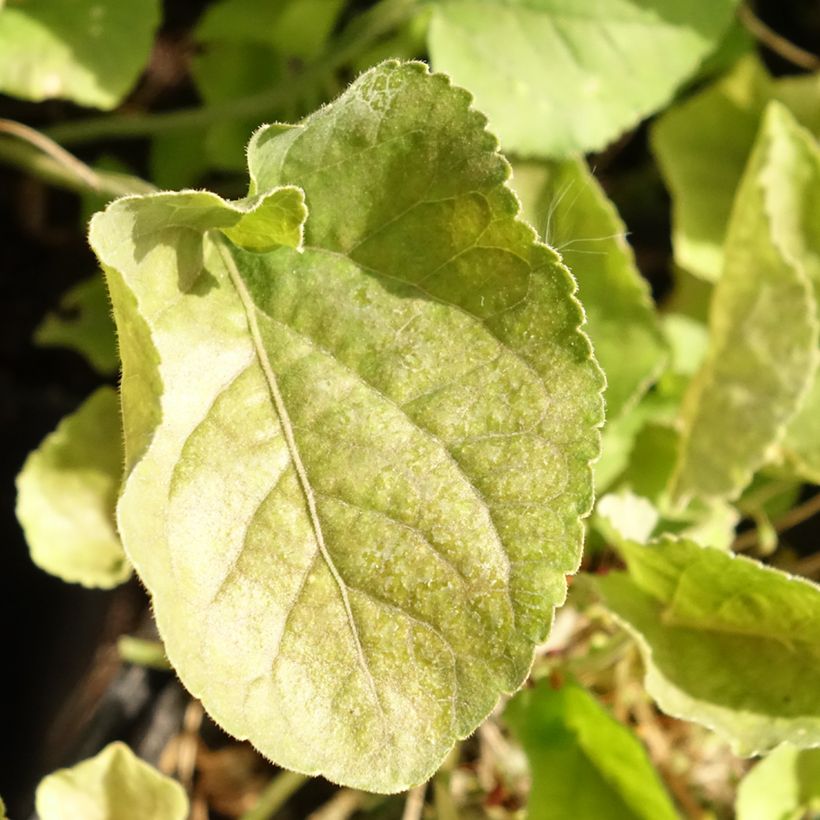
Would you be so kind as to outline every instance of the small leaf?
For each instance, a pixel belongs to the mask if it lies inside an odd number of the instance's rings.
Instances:
[[[167,654],[183,680],[223,726],[283,766],[369,790],[400,791],[429,777],[457,739],[472,733],[500,696],[520,686],[581,555],[580,517],[591,508],[590,460],[598,454],[602,378],[579,326],[583,317],[565,268],[517,217],[518,203],[505,184],[510,171],[466,93],[417,64],[387,63],[360,77],[340,99],[295,127],[274,126],[258,131],[248,150],[253,192],[265,198],[302,186],[309,211],[302,248],[247,253],[211,231],[199,237],[202,265],[198,277],[180,276],[179,261],[192,222],[190,193],[121,199],[92,221],[91,242],[109,274],[120,338],[138,328],[140,343],[121,344],[128,473],[117,512],[124,543],[150,592]],[[213,210],[198,221],[200,231],[215,227]],[[291,218],[306,218],[300,202],[291,201]]]
[[[524,215],[546,242],[558,250],[578,281],[580,298],[587,314],[588,330],[598,359],[607,377],[606,403],[608,419],[613,419],[628,405],[635,402],[658,376],[665,363],[667,351],[647,283],[637,269],[633,252],[626,240],[626,229],[614,206],[608,199],[583,159],[575,159],[559,163],[519,163],[515,165],[513,184],[521,200]]]
[[[682,81],[695,72],[705,56],[718,45],[731,20],[736,0],[691,0],[683,5],[672,0],[537,0],[511,3],[503,0],[437,0],[428,39],[433,68],[444,71],[475,94],[477,105],[486,112],[505,149],[526,157],[559,158],[600,149],[648,115],[666,105]]]
[[[120,658],[125,662],[140,666],[158,670],[168,670],[172,668],[166,656],[163,644],[159,641],[140,638],[128,635],[124,635],[117,639],[117,648]]]
[[[817,369],[818,319],[805,258],[794,253],[793,246],[803,240],[797,233],[812,226],[815,213],[805,195],[806,166],[811,164],[800,128],[780,104],[771,103],[739,190],[727,238],[725,270],[715,289],[710,316],[710,344],[704,364],[690,384],[683,404],[681,455],[672,481],[673,499],[684,500],[693,497],[734,499],[784,436],[789,423],[800,408]]]
[[[613,541],[628,539],[643,543],[649,539],[659,520],[658,511],[648,500],[626,489],[623,489],[616,493],[611,493],[600,498],[596,506],[594,520],[604,536]]]
[[[188,816],[188,799],[181,785],[138,758],[124,743],[114,742],[105,747],[99,754],[72,767],[55,772],[42,780],[36,791],[36,810],[41,820],[143,820],[150,818],[157,820],[185,820]]]
[[[33,561],[44,570],[65,580],[91,587],[113,587],[128,579],[131,570],[122,549],[114,523],[114,510],[122,468],[121,431],[117,397],[113,389],[104,386],[98,390],[73,414],[65,418],[28,458],[17,479],[17,516],[24,530]]]
[[[512,699],[504,713],[504,718],[523,745],[529,759],[532,778],[532,788],[527,811],[529,820],[598,820],[605,817],[609,820],[671,820],[679,816],[639,740],[624,726],[617,721],[588,693],[577,684],[568,684],[557,690],[552,689],[545,680],[523,691]]]
[[[820,746],[820,643],[820,587],[803,579],[793,577],[742,556],[699,546],[692,541],[667,539],[646,547],[628,541],[617,545],[630,570],[593,579],[606,604],[636,638],[646,666],[646,688],[662,709],[673,716],[702,723],[729,740],[736,753],[747,756],[766,752],[784,741],[803,747]]]
[[[109,375],[117,372],[119,361],[116,344],[114,323],[111,317],[111,310],[104,282],[100,275],[95,275],[67,291],[60,301],[60,313],[48,313],[35,332],[34,339],[36,344],[46,347],[56,346],[70,348],[83,355],[100,374]]]
[[[14,3],[0,10],[0,91],[22,98],[37,101],[54,98],[68,99],[82,105],[105,109],[113,109],[133,86],[149,57],[155,31],[160,21],[160,0],[142,0],[138,4],[117,0],[37,0],[37,2]]]
[[[677,263],[692,273],[714,282],[722,275],[724,246],[733,203],[767,103],[772,99],[780,100],[796,115],[797,119],[816,134],[820,133],[820,76],[806,76],[772,80],[758,60],[750,57],[741,61],[730,74],[664,114],[653,127],[651,134],[653,150],[672,194],[673,204],[673,246]]]
[[[741,782],[737,791],[736,812],[737,820],[788,820],[814,816],[820,811],[820,749],[801,749],[785,744],[776,749],[763,760],[754,766]]]

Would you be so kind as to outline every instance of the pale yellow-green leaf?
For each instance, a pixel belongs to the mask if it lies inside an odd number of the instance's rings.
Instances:
[[[799,749],[785,743],[755,765],[738,786],[736,805],[736,820],[799,820],[816,817],[820,812],[820,749]]]
[[[651,131],[652,146],[672,195],[673,211],[673,244],[676,263],[698,276],[715,282],[723,272],[724,248],[733,202],[767,102],[773,99],[780,100],[794,113],[797,119],[816,134],[820,134],[820,74],[772,80],[756,57],[746,57],[727,75],[694,96],[662,115]]]
[[[802,229],[817,223],[806,196],[806,142],[799,127],[783,106],[771,102],[738,192],[727,238],[725,268],[713,295],[709,323],[710,343],[704,363],[687,389],[682,412],[682,436],[679,461],[672,481],[673,497],[679,500],[694,497],[735,499],[780,442],[813,382],[818,356],[818,328],[817,309],[805,257],[793,251]]]
[[[44,570],[65,580],[91,587],[113,587],[127,579],[131,571],[116,531],[114,512],[123,460],[121,442],[122,437],[117,397],[113,388],[103,387],[96,391],[76,412],[62,420],[58,427],[30,454],[17,479],[17,516],[23,528],[33,561]]]
[[[766,752],[785,741],[801,747],[820,746],[820,602],[820,587],[747,558],[682,540],[667,539],[645,546],[626,541],[617,545],[627,563],[629,574],[617,572],[593,579],[606,604],[635,637],[646,665],[645,685],[662,709],[673,716],[703,723],[730,741],[736,753],[746,756]]]
[[[579,158],[563,162],[517,163],[514,167],[513,185],[522,203],[523,213],[545,242],[558,250],[578,281],[580,298],[587,314],[588,330],[598,359],[607,377],[607,417],[611,420],[640,397],[659,374],[666,360],[667,351],[647,283],[637,269],[633,252],[626,239],[626,227],[584,160]]]
[[[612,533],[619,539],[627,539],[642,543],[649,539],[659,520],[659,513],[650,501],[626,489],[622,489],[616,492],[608,494],[599,499],[596,505],[594,519],[602,533],[607,537]]]
[[[584,334],[573,282],[557,258],[518,217],[518,202],[505,184],[510,171],[466,93],[418,63],[387,63],[360,77],[340,99],[295,127],[275,126],[258,131],[248,150],[253,193],[274,198],[300,185],[309,211],[302,246],[255,254],[236,247],[199,219],[202,266],[196,276],[178,275],[191,195],[159,195],[118,201],[92,221],[91,238],[112,286],[124,371],[122,392],[129,472],[117,510],[124,543],[150,593],[167,654],[183,680],[219,723],[285,767],[369,790],[395,792],[429,778],[457,739],[470,734],[504,693],[520,686],[581,555],[582,517],[591,507],[590,462],[598,453],[602,379]],[[305,219],[299,203],[291,201],[291,215]]]
[[[78,104],[105,109],[114,108],[132,87],[149,58],[155,31],[160,21],[160,0],[140,0],[139,4],[118,0],[29,0],[0,7],[0,92],[36,101],[55,98],[68,99]]]
[[[189,811],[187,795],[181,785],[138,758],[124,743],[114,742],[105,747],[99,754],[70,768],[58,770],[42,780],[36,791],[36,810],[41,820],[150,820],[186,820]]]
[[[702,60],[717,46],[732,19],[735,0],[542,0],[436,0],[428,41],[433,68],[445,71],[475,94],[477,104],[486,112],[505,149],[525,157],[562,158],[575,153],[598,150],[668,102],[680,84],[697,69]]]

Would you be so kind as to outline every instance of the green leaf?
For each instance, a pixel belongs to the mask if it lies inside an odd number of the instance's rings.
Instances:
[[[807,128],[820,135],[820,75],[772,80],[756,58],[741,60],[731,73],[703,91],[665,113],[654,126],[651,133],[653,148],[673,198],[673,242],[676,261],[680,266],[705,279],[715,281],[722,275],[724,246],[733,203],[767,103],[771,99],[781,100]]]
[[[820,749],[801,750],[785,744],[775,750],[752,769],[740,783],[737,794],[736,809],[737,820],[793,820],[816,815],[820,810]]]
[[[0,796],[0,820],[7,820],[6,810],[4,801]],[[3,5],[0,3],[0,7]]]
[[[673,498],[736,498],[782,438],[811,386],[817,364],[818,325],[816,305],[804,259],[793,251],[803,239],[801,231],[816,222],[811,200],[805,197],[809,160],[800,128],[782,105],[771,103],[738,192],[727,239],[725,270],[715,289],[710,316],[710,344],[704,364],[689,386],[683,405],[681,454],[673,481]]]
[[[35,332],[34,340],[37,345],[48,347],[64,347],[72,349],[84,356],[99,373],[109,375],[117,371],[119,364],[114,328],[108,296],[102,277],[98,274],[78,284],[65,293],[60,302],[59,313],[48,313]]]
[[[607,417],[612,419],[642,395],[659,374],[666,360],[666,347],[647,284],[637,269],[633,253],[626,240],[625,226],[584,160],[579,158],[559,163],[517,163],[514,168],[514,187],[521,200],[524,215],[546,242],[558,250],[578,281],[580,298],[587,314],[588,330],[598,359],[607,377]]]
[[[646,688],[661,708],[671,715],[705,724],[729,740],[736,753],[746,756],[765,752],[786,741],[802,747],[820,746],[820,642],[820,588],[804,579],[793,577],[742,556],[699,546],[692,541],[667,539],[646,547],[628,541],[617,545],[630,570],[593,579],[606,604],[636,638],[646,666]]]
[[[41,780],[36,792],[36,810],[41,820],[140,820],[151,818],[158,820],[185,820],[188,816],[188,799],[181,785],[138,758],[124,743],[114,742],[105,747],[99,754],[70,768],[59,770]]]
[[[565,592],[565,575],[579,566],[583,516],[591,506],[590,462],[598,453],[602,379],[580,327],[582,315],[565,268],[517,217],[518,203],[505,185],[510,171],[466,93],[417,63],[387,63],[364,75],[336,102],[295,127],[273,126],[258,132],[248,150],[253,191],[275,196],[282,185],[302,185],[310,212],[301,250],[286,246],[265,255],[245,252],[210,232],[204,235],[204,266],[197,278],[177,276],[180,230],[166,219],[187,220],[186,193],[123,199],[92,220],[91,241],[109,275],[120,337],[137,324],[143,344],[121,345],[124,371],[123,402],[129,470],[117,514],[127,550],[150,591],[167,654],[183,680],[222,725],[283,766],[369,790],[395,792],[428,778],[457,739],[470,734],[504,692],[518,688]]]
[[[556,691],[545,681],[540,681],[535,687],[523,690],[512,699],[504,713],[504,718],[523,745],[529,759],[532,778],[532,788],[527,813],[529,820],[598,820],[605,817],[609,820],[670,820],[678,815],[645,750],[634,734],[616,720],[589,694],[577,684],[569,684]]]
[[[477,105],[486,112],[505,149],[527,157],[563,158],[574,153],[599,150],[648,115],[663,107],[682,83],[720,41],[731,20],[736,0],[692,0],[684,4],[671,0],[518,0],[437,0],[428,39],[433,68],[445,71],[475,94]]]
[[[616,541],[628,539],[643,543],[649,539],[659,520],[658,511],[650,501],[625,488],[615,493],[607,494],[597,501],[593,521],[606,538]]]
[[[194,33],[200,52],[191,61],[191,72],[199,92],[207,103],[214,104],[272,89],[289,82],[294,68],[320,55],[344,7],[344,0],[281,0],[273,3],[266,0],[222,0],[208,7]],[[251,118],[231,118],[208,127],[204,140],[207,157],[217,167],[230,170],[245,170],[245,148],[259,120]],[[326,101],[327,86],[319,83],[302,95],[302,99],[273,113],[282,121],[294,121]],[[190,136],[193,152],[202,140],[202,134]]]
[[[160,0],[142,0],[138,3],[129,3],[118,0],[37,0],[37,2],[15,3],[0,9],[0,92],[35,101],[56,98],[68,99],[79,104],[104,109],[115,108],[134,84],[148,59],[160,18]]]
[[[114,510],[122,468],[121,431],[116,392],[108,387],[102,387],[86,400],[75,413],[65,418],[27,459],[17,479],[17,516],[24,530],[34,563],[46,571],[66,581],[80,583],[86,586],[110,588],[129,578],[131,568],[123,553],[114,522]]]

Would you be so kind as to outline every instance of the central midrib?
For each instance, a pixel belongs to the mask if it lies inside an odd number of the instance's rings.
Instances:
[[[385,717],[374,679],[365,655],[350,603],[348,589],[327,548],[318,514],[314,493],[299,452],[288,413],[274,372],[265,349],[256,316],[256,307],[250,294],[224,241],[220,238],[216,240],[222,260],[243,306],[257,357],[265,377],[307,508],[318,549],[322,556],[339,590],[355,646],[357,657],[379,712]]]

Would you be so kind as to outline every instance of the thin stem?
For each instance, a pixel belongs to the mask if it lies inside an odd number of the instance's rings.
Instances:
[[[809,71],[815,71],[820,69],[820,57],[796,45],[773,30],[754,13],[747,3],[742,3],[738,9],[738,18],[747,30],[760,42],[772,51],[794,65]]]
[[[29,142],[23,142],[15,138],[0,138],[0,162],[23,169],[33,176],[55,186],[79,193],[95,193],[106,196],[113,197],[136,193],[147,193],[156,189],[151,184],[136,177],[116,172],[96,171],[96,186],[91,186],[87,180],[78,176],[75,172],[49,154],[44,153]]]
[[[270,90],[208,106],[198,106],[165,113],[154,113],[131,116],[103,116],[59,124],[46,132],[51,138],[65,144],[76,144],[101,139],[122,139],[151,136],[177,130],[201,128],[220,121],[250,117],[264,118],[283,106],[297,100],[309,88],[323,82],[377,40],[409,19],[421,6],[424,0],[383,0],[367,12],[354,19],[322,56],[286,82]]]
[[[428,784],[424,783],[409,790],[407,796],[402,816],[402,820],[420,820],[424,807],[424,802],[427,785]]]
[[[305,775],[294,772],[283,770],[272,779],[263,791],[254,807],[242,815],[240,820],[270,820],[276,813],[298,789],[310,779]]]
[[[791,510],[775,522],[773,526],[776,532],[780,533],[790,529],[804,522],[820,512],[820,491],[809,499]],[[756,528],[743,533],[737,537],[732,545],[732,550],[741,551],[749,549],[755,546],[758,540],[758,533]]]

